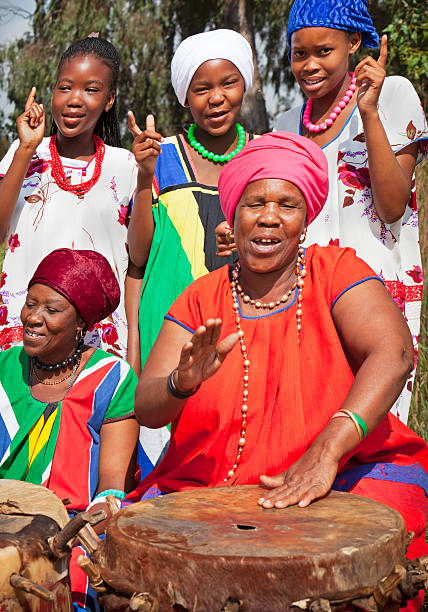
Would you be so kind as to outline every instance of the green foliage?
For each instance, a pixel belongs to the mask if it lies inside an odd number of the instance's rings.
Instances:
[[[9,134],[15,132],[15,119],[23,110],[26,98],[32,85],[37,87],[39,100],[43,101],[49,115],[49,102],[59,56],[70,43],[96,30],[115,44],[121,57],[122,67],[119,83],[119,113],[126,146],[131,142],[126,129],[126,114],[129,109],[133,110],[139,123],[143,124],[148,112],[155,114],[158,127],[164,134],[176,132],[190,116],[177,102],[170,83],[170,64],[173,53],[180,40],[189,35],[214,27],[238,27],[238,19],[231,20],[244,6],[249,28],[248,33],[256,43],[261,85],[272,85],[277,96],[285,99],[294,84],[287,57],[286,28],[292,0],[223,0],[207,2],[195,0],[36,0],[36,9],[33,17],[32,33],[0,49],[0,77],[7,86],[8,99],[15,105],[15,111],[7,120],[5,131]],[[407,76],[414,84],[425,104],[427,100],[428,56],[426,52],[428,33],[428,18],[423,4],[414,0],[369,0],[369,8],[378,32],[386,31],[389,36],[388,72]]]
[[[388,36],[389,47],[388,54],[389,66],[394,66],[394,73],[404,75],[412,81],[426,108],[428,101],[428,15],[425,4],[417,0],[394,0],[384,4],[388,4],[391,17],[391,21],[384,31]]]

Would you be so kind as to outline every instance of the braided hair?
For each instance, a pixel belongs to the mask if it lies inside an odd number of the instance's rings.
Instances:
[[[92,36],[86,38],[75,42],[62,54],[57,71],[57,79],[65,62],[79,56],[83,57],[93,55],[109,67],[112,75],[111,90],[116,92],[120,65],[120,59],[115,47],[105,39]],[[115,99],[113,104],[109,111],[103,111],[99,118],[94,130],[94,133],[103,139],[106,144],[117,147],[121,147],[121,141],[117,111],[117,104]],[[55,134],[58,128],[53,120],[51,134]]]

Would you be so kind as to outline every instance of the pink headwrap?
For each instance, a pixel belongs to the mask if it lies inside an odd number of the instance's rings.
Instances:
[[[291,133],[278,131],[266,134],[249,142],[224,168],[220,174],[218,186],[220,200],[222,209],[228,223],[232,226],[237,205],[245,188],[249,183],[262,179],[281,179],[291,182],[299,188],[305,198],[307,206],[307,225],[313,221],[322,209],[327,198],[329,188],[327,159],[319,146],[307,138]]]
[[[42,260],[28,284],[28,288],[37,283],[49,286],[67,299],[77,310],[85,322],[89,327],[110,315],[118,306],[120,299],[120,288],[109,262],[102,254],[91,250],[75,250],[65,248],[54,250]]]

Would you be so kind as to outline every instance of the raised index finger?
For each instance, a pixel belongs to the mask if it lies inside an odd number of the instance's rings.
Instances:
[[[142,132],[136,122],[135,117],[132,111],[128,111],[128,128],[134,137],[134,138],[141,134]]]
[[[146,130],[149,131],[155,132],[155,119],[153,115],[151,114],[149,114],[146,118]]]
[[[34,103],[36,91],[36,87],[32,87],[32,88],[29,95],[25,105],[25,111],[27,111],[31,106]]]
[[[381,48],[379,57],[377,61],[378,64],[385,70],[387,58],[387,36],[383,34],[381,41]]]

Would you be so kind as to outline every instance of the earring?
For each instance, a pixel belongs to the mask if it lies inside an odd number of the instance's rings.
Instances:
[[[299,243],[301,244],[305,241],[307,232],[307,227],[305,226],[304,230],[301,235],[299,239]]]
[[[76,342],[79,344],[82,340],[83,335],[82,330],[78,330],[76,334]]]

